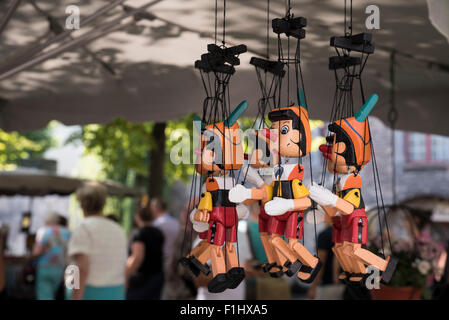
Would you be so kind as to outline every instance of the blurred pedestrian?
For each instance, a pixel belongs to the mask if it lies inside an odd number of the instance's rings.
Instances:
[[[59,287],[63,279],[64,270],[66,266],[66,250],[70,235],[69,231],[65,228],[60,226],[60,216],[55,212],[50,212],[46,215],[45,222],[45,226],[38,229],[36,236],[36,241],[33,250],[32,255],[37,258],[36,267],[36,298],[39,300],[54,300]]]
[[[147,206],[139,209],[135,217],[135,221],[139,229],[131,241],[130,255],[127,261],[126,268],[126,274],[128,286],[127,295],[127,300],[160,300],[162,288],[164,283],[163,262],[163,251],[164,237],[161,231],[151,225],[153,218],[150,208]]]
[[[176,219],[169,215],[167,211],[167,204],[163,199],[159,198],[155,198],[151,200],[150,205],[151,210],[154,216],[153,226],[160,229],[164,235],[164,245],[163,254],[164,262],[165,266],[168,266],[170,257],[172,257],[174,247],[174,243],[177,235],[180,229],[179,223]]]
[[[76,265],[79,269],[79,289],[73,288],[72,300],[96,300],[100,299],[109,300],[123,300],[125,297],[125,268],[127,256],[127,244],[125,232],[118,224],[102,216],[102,211],[106,202],[107,190],[103,185],[95,182],[89,182],[77,190],[76,195],[84,214],[84,218],[80,224],[74,231],[70,240],[68,248],[68,252]]]

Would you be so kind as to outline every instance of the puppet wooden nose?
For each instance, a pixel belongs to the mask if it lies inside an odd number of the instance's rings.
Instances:
[[[276,141],[278,136],[277,133],[276,133],[272,130],[268,129],[264,129],[263,132],[266,138],[267,138],[273,142],[275,142]]]
[[[324,144],[323,144],[319,146],[320,153],[321,151],[324,158],[330,159],[330,158],[332,151],[332,146]]]
[[[194,148],[194,153],[197,155],[201,155],[201,149],[200,148],[196,148],[195,150]]]

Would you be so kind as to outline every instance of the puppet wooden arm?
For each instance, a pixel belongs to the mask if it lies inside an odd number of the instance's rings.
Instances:
[[[299,199],[294,199],[294,210],[297,211],[301,211],[306,209],[310,207],[311,205],[311,201],[308,197],[304,197]]]
[[[272,193],[272,186],[264,185],[259,188],[245,188],[242,184],[238,184],[230,190],[229,195],[229,201],[236,203],[241,203],[247,200],[258,200],[267,201],[271,199]]]

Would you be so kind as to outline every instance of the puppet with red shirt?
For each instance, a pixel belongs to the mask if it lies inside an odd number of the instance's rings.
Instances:
[[[372,95],[355,117],[346,118],[335,121],[329,125],[329,131],[334,133],[327,138],[328,144],[320,146],[320,150],[328,161],[328,169],[331,173],[339,175],[336,185],[336,194],[319,185],[309,186],[310,198],[317,202],[332,219],[333,223],[333,241],[335,245],[333,250],[338,261],[344,272],[338,277],[342,280],[361,283],[366,275],[366,266],[373,266],[382,272],[382,279],[385,283],[390,280],[396,265],[396,259],[390,257],[382,258],[364,248],[367,241],[368,222],[362,195],[362,182],[359,172],[371,159],[371,139],[367,116],[377,102],[377,95]]]
[[[289,276],[296,274],[301,281],[309,283],[315,278],[321,266],[319,259],[311,254],[298,240],[303,237],[303,228],[304,210],[311,206],[311,202],[308,197],[309,193],[302,181],[304,177],[304,168],[298,163],[300,158],[308,154],[311,147],[311,134],[307,110],[301,106],[292,106],[274,109],[267,115],[272,122],[272,130],[278,134],[277,149],[273,148],[274,152],[278,153],[278,158],[273,167],[273,181],[271,185],[265,185],[261,188],[247,189],[239,184],[230,191],[230,200],[234,202],[242,202],[248,199],[256,199],[266,201],[264,208],[266,213],[270,216],[268,223],[268,232],[270,236],[270,240],[280,260],[280,265],[285,273]],[[282,235],[288,239],[288,244],[283,240]],[[281,158],[285,160],[282,164]]]

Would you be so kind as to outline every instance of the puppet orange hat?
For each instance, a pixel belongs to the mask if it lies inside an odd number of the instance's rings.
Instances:
[[[374,107],[378,100],[378,96],[373,93],[367,100],[363,107],[358,111],[354,117],[346,118],[334,121],[333,123],[329,125],[329,130],[333,132],[337,135],[337,142],[344,142],[346,145],[346,149],[342,154],[346,161],[347,165],[352,165],[362,167],[371,160],[371,141],[369,125],[367,118],[369,114]],[[330,149],[321,146],[319,151],[322,151],[324,156],[329,155]]]
[[[239,128],[237,121],[248,107],[248,102],[245,100],[240,103],[229,116],[226,120],[205,126],[200,118],[195,115],[195,123],[200,123],[201,137],[201,149],[195,152],[200,158],[203,151],[207,144],[217,137],[220,142],[221,148],[221,159],[216,159],[215,164],[222,169],[231,170],[235,170],[241,168],[244,162],[243,149],[241,144],[241,140]],[[205,173],[200,160],[196,167],[197,173]],[[220,152],[215,151],[216,155],[220,155]],[[206,133],[208,132],[207,136],[205,139]]]

